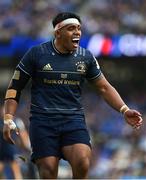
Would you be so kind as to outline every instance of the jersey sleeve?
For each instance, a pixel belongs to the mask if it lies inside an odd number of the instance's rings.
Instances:
[[[6,93],[5,100],[9,99],[13,99],[17,101],[18,103],[20,98],[21,92],[29,80],[30,78],[30,76],[22,71],[21,69],[16,68],[16,71],[15,69],[14,74],[11,80],[7,90]]]
[[[6,93],[5,100],[9,99],[13,99],[17,101],[18,103],[21,95],[21,91],[22,91],[29,80],[33,75],[33,70],[35,69],[34,66],[33,55],[33,51],[31,48],[23,57],[20,61],[16,68],[14,72],[14,74],[11,80],[7,90]]]
[[[22,58],[17,66],[17,68],[22,70],[23,72],[32,77],[33,73],[34,68],[35,70],[34,65],[34,49],[32,48],[28,50]]]
[[[89,52],[88,57],[88,65],[87,69],[86,78],[89,80],[93,80],[99,77],[102,73],[100,67],[96,58]]]

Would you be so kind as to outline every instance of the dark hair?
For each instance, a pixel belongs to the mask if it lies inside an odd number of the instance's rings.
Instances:
[[[81,20],[79,16],[73,13],[69,12],[63,12],[58,14],[53,18],[52,23],[54,28],[56,25],[57,24],[66,19],[70,18],[74,18],[78,19],[78,20],[81,24]]]

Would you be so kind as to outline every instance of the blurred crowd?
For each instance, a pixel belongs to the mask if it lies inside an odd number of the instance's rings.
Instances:
[[[80,0],[30,0],[0,0],[0,41],[5,41],[12,37],[16,35],[21,35],[25,36],[28,35],[34,38],[40,37],[43,38],[49,38],[52,32],[52,25],[51,23],[52,17],[61,11],[70,11],[78,13],[81,17],[83,22],[83,31],[86,35],[90,35],[99,32],[97,33],[113,34],[129,32],[142,33],[146,33],[146,21],[145,23],[146,14],[145,10],[146,8],[146,4],[145,0],[92,0],[93,1],[87,0],[82,1]]]

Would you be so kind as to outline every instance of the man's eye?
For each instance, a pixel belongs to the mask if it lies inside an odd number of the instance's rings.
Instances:
[[[81,31],[81,27],[79,27],[78,30]]]
[[[73,27],[71,27],[67,30],[72,31],[73,29]]]

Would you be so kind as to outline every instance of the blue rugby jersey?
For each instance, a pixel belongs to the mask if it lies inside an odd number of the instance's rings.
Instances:
[[[18,65],[17,68],[21,70],[27,74],[32,78],[31,97],[31,112],[44,113],[52,113],[57,114],[55,113],[68,114],[83,114],[83,107],[81,103],[81,99],[82,87],[85,79],[89,80],[89,81],[99,77],[101,75],[101,71],[99,67],[98,63],[91,53],[83,48],[79,46],[75,52],[68,54],[63,54],[57,51],[52,40],[41,44],[30,49],[24,56]]]

